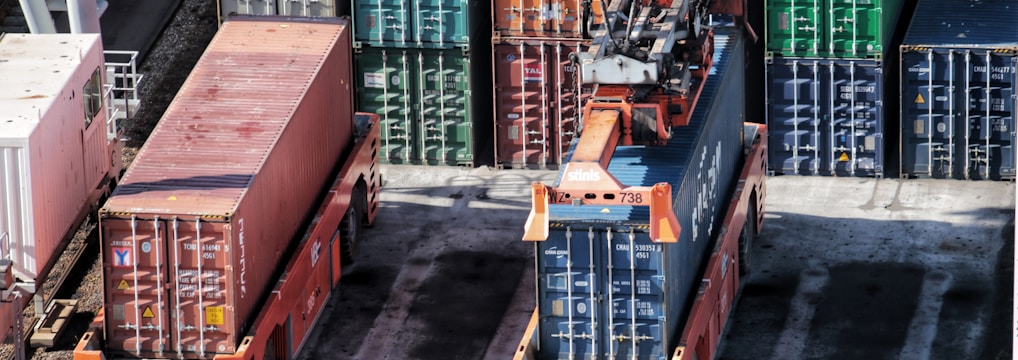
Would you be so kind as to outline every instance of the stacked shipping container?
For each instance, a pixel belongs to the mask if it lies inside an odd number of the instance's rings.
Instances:
[[[1001,0],[975,1],[961,0],[927,0],[919,3],[901,48],[901,134],[900,143],[902,176],[985,180],[1015,179],[1015,122],[1018,51],[1018,8],[1013,1]]]
[[[808,175],[851,176],[882,176],[884,172],[885,87],[884,54],[889,49],[901,7],[900,0],[768,0],[767,7],[766,107],[769,139],[769,170],[774,173]]]
[[[569,54],[587,49],[590,30],[600,25],[602,11],[597,2],[574,0],[535,1],[531,0],[492,0],[492,79],[494,83],[494,123],[495,155],[498,166],[516,168],[554,168],[562,163],[562,158],[581,126],[583,100],[591,93],[591,86],[581,86]]]
[[[382,119],[382,162],[397,164],[460,165],[493,164],[490,145],[491,124],[485,120],[490,112],[490,97],[485,95],[489,84],[486,70],[489,54],[486,16],[487,2],[478,0],[425,0],[410,2],[386,0],[352,0],[355,35],[355,79],[357,87],[356,104],[359,111],[378,113]]]
[[[248,0],[217,0],[219,19],[221,25],[229,16],[238,15],[276,15],[310,17],[333,17],[349,15],[347,4],[343,2],[338,3],[334,0]]]

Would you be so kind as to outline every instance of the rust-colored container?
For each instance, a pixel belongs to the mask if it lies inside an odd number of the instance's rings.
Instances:
[[[493,45],[493,60],[496,156],[498,166],[516,168],[553,168],[559,165],[581,123],[583,101],[590,96],[592,88],[577,81],[575,74],[576,66],[568,59],[571,52],[586,51],[588,43],[581,40],[505,38]]]
[[[492,13],[493,35],[497,37],[544,37],[570,39],[590,39],[592,30],[596,30],[602,25],[604,10],[603,5],[609,2],[582,0],[492,0]]]
[[[265,298],[282,260],[287,259],[298,230],[302,229],[353,137],[351,32],[345,19],[253,17],[226,21],[219,30],[100,214],[105,284],[105,335],[107,350],[145,357],[209,358],[218,353],[233,353]]]

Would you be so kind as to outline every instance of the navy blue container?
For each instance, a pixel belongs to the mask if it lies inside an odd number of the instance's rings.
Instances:
[[[870,59],[842,59],[773,57],[766,60],[768,147],[769,170],[776,174],[882,177],[884,170],[884,78],[881,60]]]
[[[919,3],[901,48],[901,176],[906,177],[921,177],[984,180],[1015,179],[1015,97],[1018,86],[1016,71],[1018,48],[1018,5],[1013,1],[926,0]]]
[[[674,128],[671,140],[665,147],[621,146],[615,152],[607,169],[624,185],[647,186],[667,181],[673,188],[674,209],[682,230],[677,243],[655,244],[648,238],[649,209],[645,207],[552,205],[549,210],[551,231],[548,240],[536,243],[540,357],[549,359],[584,358],[665,359],[670,357],[701,279],[703,262],[722,220],[742,159],[741,136],[744,118],[744,46],[740,35],[731,28],[716,29],[714,64],[702,91],[702,95],[687,127]]]

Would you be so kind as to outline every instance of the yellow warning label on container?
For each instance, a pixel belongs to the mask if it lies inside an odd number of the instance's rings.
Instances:
[[[926,102],[924,98],[921,94],[917,94],[915,101],[916,104],[925,104]]]
[[[150,306],[147,306],[144,311],[142,315],[145,318],[152,318],[154,317],[154,313],[152,310]]]
[[[118,290],[126,290],[130,289],[130,287],[127,281],[122,279],[119,283],[117,287]]]
[[[205,320],[206,325],[224,325],[224,310],[222,306],[210,306],[205,308]]]
[[[839,156],[839,161],[848,161],[850,159],[847,153],[842,153],[840,157]]]

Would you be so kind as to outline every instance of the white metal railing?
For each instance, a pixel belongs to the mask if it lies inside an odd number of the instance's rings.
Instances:
[[[107,130],[107,138],[111,141],[119,135],[118,120],[130,120],[140,103],[138,88],[144,76],[137,72],[137,63],[138,51],[130,51],[108,50],[103,52],[106,58],[106,79],[103,97],[106,112]],[[111,58],[122,58],[127,57],[127,62],[110,61]]]

